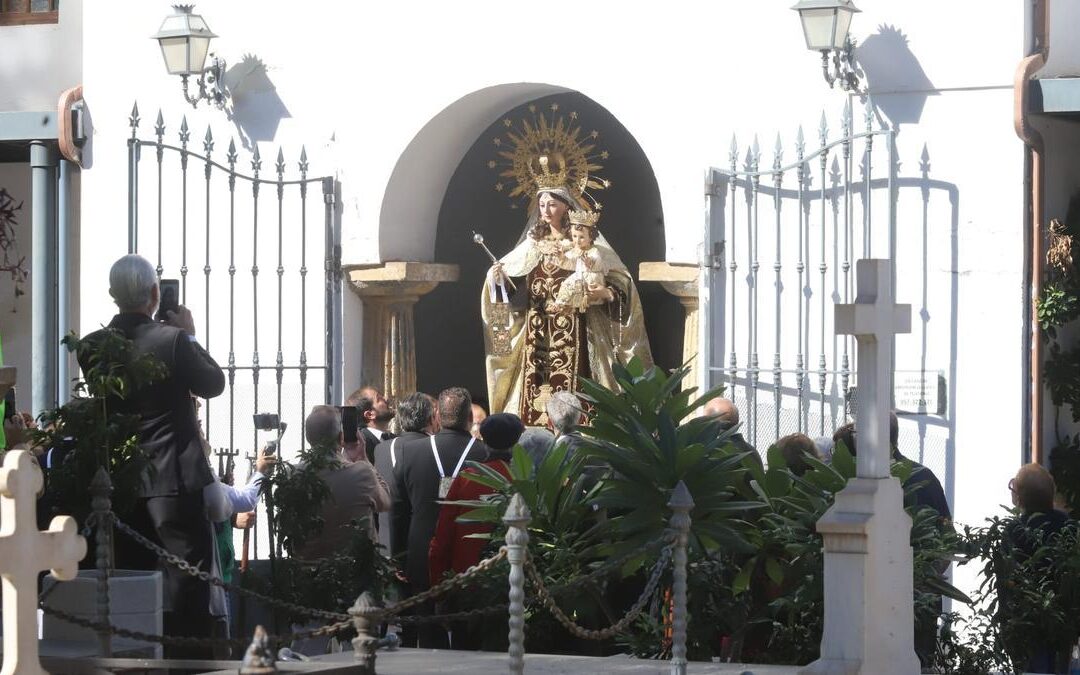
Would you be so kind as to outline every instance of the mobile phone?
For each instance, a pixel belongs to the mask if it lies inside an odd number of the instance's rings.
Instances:
[[[163,322],[167,320],[169,311],[177,311],[179,307],[179,293],[180,291],[179,280],[175,279],[161,279],[159,283],[160,293],[160,298],[158,311],[155,317],[156,321]]]
[[[359,416],[358,409],[354,406],[337,406],[341,416],[342,428],[345,443],[356,443],[359,438]]]

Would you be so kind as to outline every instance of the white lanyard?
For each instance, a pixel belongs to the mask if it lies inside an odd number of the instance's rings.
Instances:
[[[476,439],[472,437],[462,452],[453,474],[450,478],[456,478],[462,467],[468,453]],[[429,437],[433,455],[439,471],[440,478],[446,478],[445,472],[438,452],[436,446],[434,436]]]
[[[390,451],[391,460],[392,464],[392,467],[396,467],[396,461],[395,446],[397,438],[393,438],[391,442]]]

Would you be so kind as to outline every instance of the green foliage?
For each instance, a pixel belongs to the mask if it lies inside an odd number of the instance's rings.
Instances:
[[[1080,364],[1080,349],[1064,351],[1057,342],[1050,344],[1049,355],[1045,365],[1044,376],[1051,399],[1054,405],[1058,407],[1070,406],[1073,422],[1080,422]]]
[[[968,562],[980,561],[982,581],[975,598],[977,612],[966,624],[964,640],[958,640],[947,634],[942,646],[939,667],[947,673],[988,672],[988,663],[1015,673],[1023,672],[1038,648],[1049,647],[1064,659],[1080,637],[1080,628],[1075,619],[1080,613],[1080,531],[1076,523],[1070,523],[1056,533],[1048,534],[1039,527],[1029,527],[1017,516],[990,518],[984,528],[966,528],[963,537]]]
[[[274,472],[263,489],[273,494],[274,506],[271,517],[271,524],[280,544],[290,557],[296,555],[305,543],[322,532],[323,527],[322,508],[325,501],[332,498],[329,488],[319,474],[336,466],[340,461],[332,448],[312,447],[301,451],[295,464],[281,463]]]
[[[80,339],[72,333],[61,341],[85,366],[84,379],[76,382],[71,402],[41,414],[42,428],[33,434],[33,444],[45,448],[69,448],[64,462],[50,472],[48,500],[54,512],[73,515],[82,523],[90,509],[89,485],[98,468],[105,465],[113,482],[112,507],[122,519],[131,512],[138,497],[140,477],[147,465],[147,459],[138,444],[139,418],[128,398],[168,375],[166,367],[154,355],[138,353],[133,343],[116,330],[106,329],[95,334],[93,339]]]
[[[1073,518],[1080,518],[1080,434],[1061,438],[1052,449],[1050,455],[1050,461],[1051,469],[1058,491],[1064,499]]]
[[[671,515],[666,505],[676,484],[684,482],[695,500],[692,525],[692,546],[708,549],[728,548],[744,549],[748,546],[741,532],[746,527],[742,519],[762,504],[741,497],[745,492],[745,453],[738,453],[727,441],[735,431],[723,431],[715,417],[688,418],[705,401],[721,394],[721,387],[691,401],[695,388],[678,391],[689,370],[685,367],[668,376],[656,366],[645,370],[636,358],[625,367],[615,363],[613,371],[621,391],[613,391],[582,377],[579,394],[595,408],[588,427],[581,429],[586,440],[580,449],[593,461],[610,469],[594,502],[610,513],[611,554],[631,549],[659,536]]]
[[[243,584],[282,600],[306,607],[345,613],[363,591],[370,591],[380,600],[384,600],[393,579],[394,568],[369,536],[369,524],[365,518],[349,523],[350,535],[345,545],[332,556],[312,561],[284,558],[278,559],[272,569],[272,574],[269,582],[246,574]],[[282,617],[285,622],[303,624],[311,620],[308,615],[285,612]]]
[[[1040,327],[1049,333],[1051,337],[1056,337],[1056,328],[1064,325],[1080,317],[1080,297],[1074,283],[1059,280],[1049,282],[1044,286],[1040,295],[1036,302],[1037,318]]]

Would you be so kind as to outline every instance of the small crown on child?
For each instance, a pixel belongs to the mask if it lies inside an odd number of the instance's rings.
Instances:
[[[568,214],[569,220],[572,225],[582,226],[591,228],[597,225],[600,215],[599,211],[577,210],[570,210]]]

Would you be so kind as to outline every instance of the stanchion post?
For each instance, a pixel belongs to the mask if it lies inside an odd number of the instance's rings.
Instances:
[[[352,641],[355,657],[363,675],[375,675],[375,667],[377,643],[377,638],[370,633],[377,628],[377,623],[370,618],[370,613],[379,607],[373,594],[368,591],[363,591],[349,611],[357,635]]]
[[[97,616],[100,623],[108,626],[110,618],[109,580],[113,566],[112,549],[111,495],[113,488],[107,470],[103,466],[98,468],[89,488],[93,518],[96,526],[95,538],[97,578]],[[98,633],[99,656],[105,658],[111,657],[111,632],[105,627]]]
[[[509,646],[508,650],[509,662],[509,672],[513,675],[522,675],[524,671],[524,583],[525,579],[524,564],[529,536],[527,530],[531,515],[520,494],[514,494],[503,517],[503,521],[508,527],[505,539],[506,543],[507,557],[510,566],[509,579],[509,606],[508,610]]]
[[[676,486],[667,505],[673,511],[670,521],[671,528],[675,533],[675,541],[673,553],[673,581],[672,644],[671,675],[686,675],[687,669],[686,645],[687,633],[687,550],[691,523],[690,512],[695,504],[684,482],[680,481]]]

